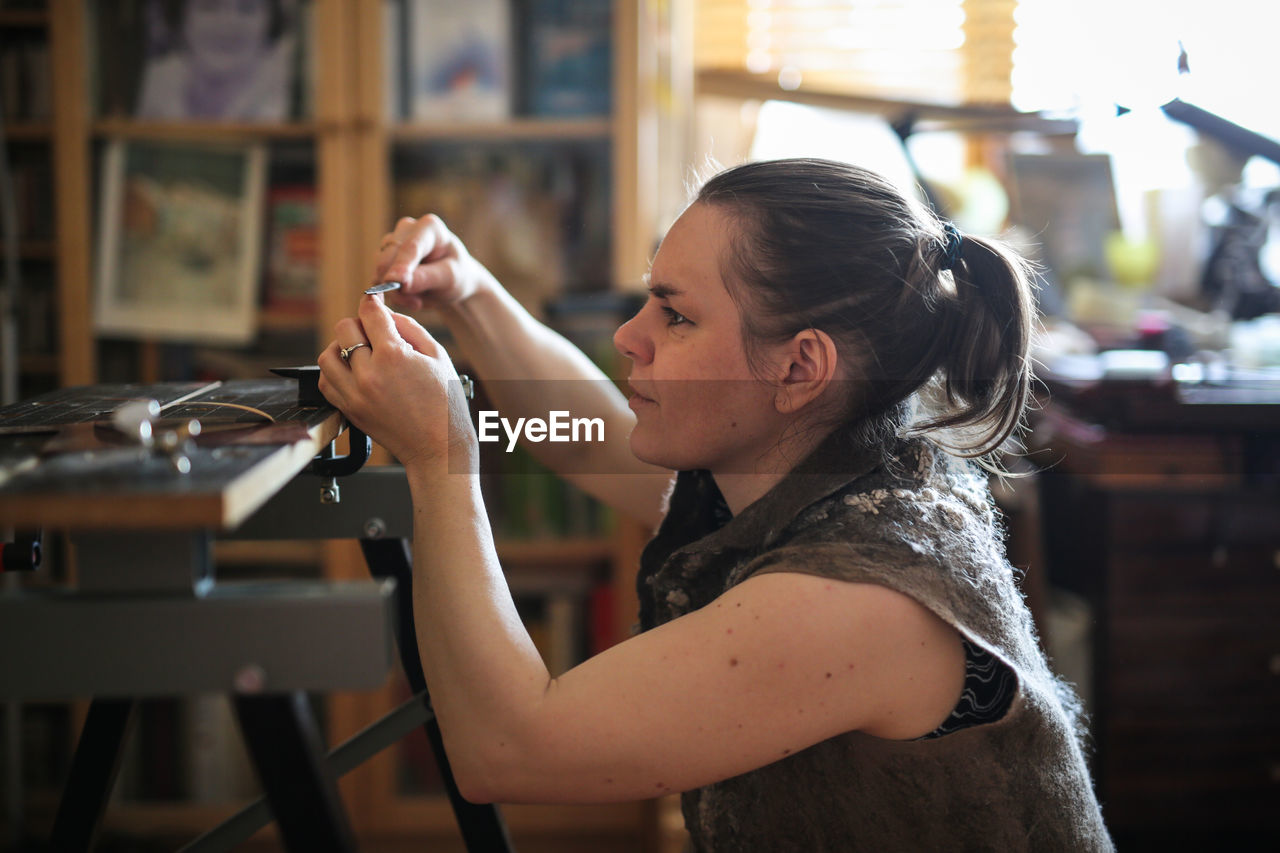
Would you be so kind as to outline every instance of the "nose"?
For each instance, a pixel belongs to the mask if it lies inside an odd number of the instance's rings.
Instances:
[[[615,333],[613,339],[615,347],[620,354],[629,359],[635,364],[640,365],[648,364],[652,360],[653,352],[651,337],[645,333],[643,327],[646,310],[642,309],[639,313],[621,325]]]

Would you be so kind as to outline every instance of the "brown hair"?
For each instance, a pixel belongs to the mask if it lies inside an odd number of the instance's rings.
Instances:
[[[721,172],[704,183],[694,199],[728,212],[739,229],[723,262],[731,293],[741,306],[747,346],[785,340],[806,328],[820,329],[832,337],[856,387],[841,418],[865,440],[888,437],[909,426],[914,432],[950,430],[941,444],[961,456],[982,457],[994,451],[1021,426],[1032,376],[1027,356],[1034,314],[1031,271],[1026,261],[997,241],[967,235],[948,238],[946,223],[878,174],[850,164],[814,159],[751,162]],[[936,406],[924,421],[908,424],[911,408],[931,380],[938,381]]]

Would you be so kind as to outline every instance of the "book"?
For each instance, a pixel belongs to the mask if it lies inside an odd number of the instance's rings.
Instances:
[[[3,118],[8,121],[37,121],[50,119],[52,100],[49,51],[48,43],[42,32],[5,32],[5,41],[0,47],[0,103],[3,107]]]
[[[427,121],[502,120],[511,114],[511,18],[509,0],[472,0],[462,3],[451,0],[411,0],[407,10],[407,38],[409,118]]]
[[[269,310],[300,314],[310,313],[315,309],[319,254],[316,188],[309,184],[284,184],[270,187],[267,194],[267,236],[263,304]]]
[[[53,174],[50,157],[49,146],[42,144],[24,144],[10,143],[7,154],[10,158],[12,190],[16,218],[17,236],[19,240],[50,240],[54,233],[54,198],[50,189],[53,185]]]
[[[522,29],[527,39],[524,45],[524,109],[531,115],[561,117],[608,116],[612,108],[612,3],[607,0],[524,0]]]

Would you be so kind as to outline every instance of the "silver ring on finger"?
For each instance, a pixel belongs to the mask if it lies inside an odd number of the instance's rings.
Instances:
[[[340,356],[344,362],[349,363],[350,355],[356,350],[362,347],[371,347],[368,342],[360,342],[347,347],[340,348],[339,353]]]

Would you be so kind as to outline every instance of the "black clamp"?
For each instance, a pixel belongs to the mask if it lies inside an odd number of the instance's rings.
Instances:
[[[320,499],[322,503],[338,503],[340,499],[340,489],[335,478],[354,474],[367,462],[371,454],[372,440],[358,428],[348,421],[349,453],[345,455],[337,455],[334,442],[321,454],[316,456],[306,470],[325,479],[321,489]],[[317,364],[307,366],[272,368],[271,373],[288,378],[295,378],[298,383],[298,406],[315,407],[329,405],[317,386],[321,371]],[[460,375],[459,379],[467,399],[474,398],[474,384],[469,376]]]
[[[320,503],[332,504],[340,502],[340,489],[335,478],[355,474],[369,459],[372,449],[372,439],[348,421],[349,453],[339,456],[336,451],[336,442],[331,442],[326,449],[312,460],[306,471],[326,479],[320,490]],[[272,368],[270,372],[283,377],[296,379],[298,383],[297,405],[304,407],[318,407],[330,404],[317,388],[321,370],[317,364],[307,366]]]

